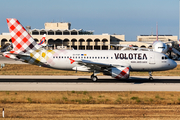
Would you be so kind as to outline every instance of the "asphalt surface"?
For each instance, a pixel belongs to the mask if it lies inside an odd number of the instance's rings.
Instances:
[[[178,76],[172,77],[154,76],[154,81],[150,81],[148,80],[148,76],[136,76],[132,77],[131,76],[129,80],[120,80],[114,79],[108,76],[98,76],[99,80],[96,82],[92,82],[89,76],[0,76],[0,91],[180,91],[180,77]]]

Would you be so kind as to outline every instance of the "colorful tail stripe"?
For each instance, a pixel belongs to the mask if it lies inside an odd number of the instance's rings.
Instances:
[[[39,44],[37,45],[41,45],[45,43],[45,38],[46,34],[45,33]]]
[[[11,38],[14,50],[12,51],[16,51],[15,52],[20,54],[23,53],[21,54],[25,53],[29,53],[30,50],[34,50],[33,51],[38,49],[40,48],[34,40],[25,29],[20,23],[17,19],[11,18],[10,19],[6,19],[7,21],[8,26],[11,36]]]

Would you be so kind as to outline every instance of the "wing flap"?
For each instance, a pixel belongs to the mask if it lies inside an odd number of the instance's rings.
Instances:
[[[107,68],[122,66],[129,67],[129,64],[125,63],[117,63],[119,64],[115,63],[116,64],[113,63],[101,62],[102,63],[98,62],[93,62],[89,60],[77,60],[79,61],[74,61],[76,62],[80,65],[85,66],[91,69],[92,70],[100,70],[98,71],[104,70],[102,71],[109,69]]]

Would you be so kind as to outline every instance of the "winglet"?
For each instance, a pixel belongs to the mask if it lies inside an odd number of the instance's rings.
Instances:
[[[75,62],[76,61],[70,58],[69,59],[71,64]]]

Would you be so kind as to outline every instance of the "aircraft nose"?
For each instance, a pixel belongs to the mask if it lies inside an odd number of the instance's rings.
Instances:
[[[177,64],[174,60],[170,60],[172,61],[169,63],[171,69],[175,68],[177,65]]]

